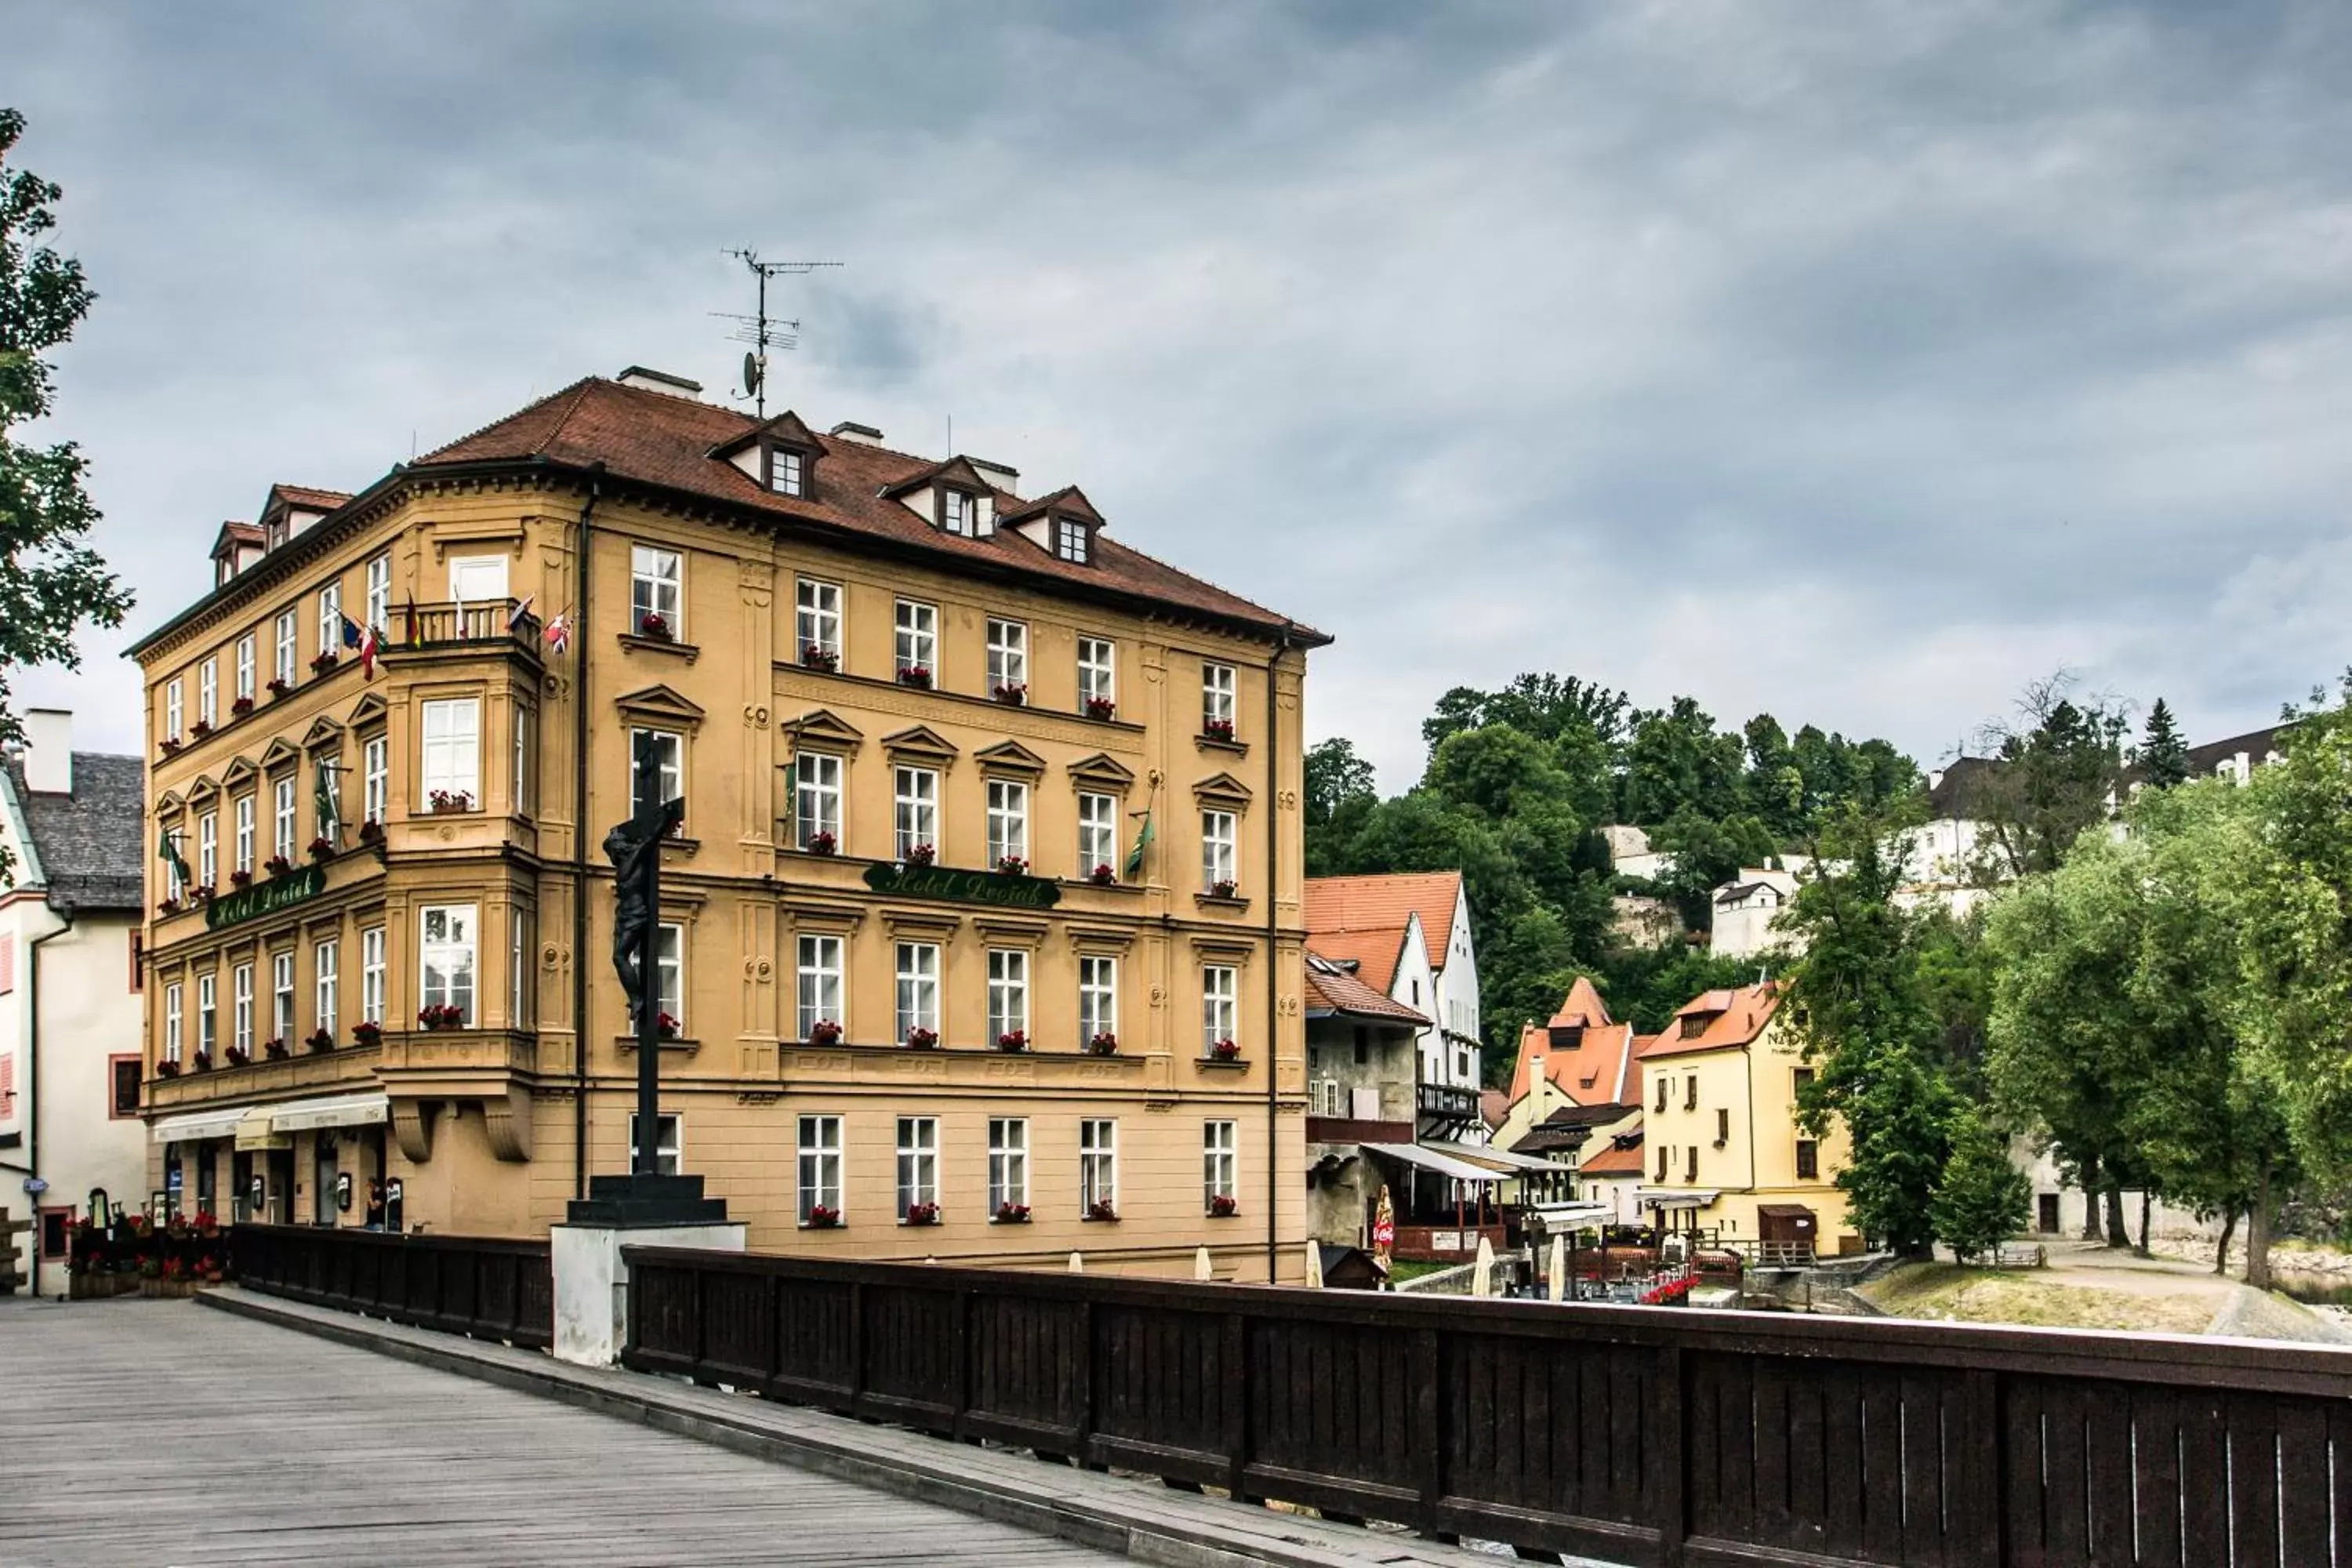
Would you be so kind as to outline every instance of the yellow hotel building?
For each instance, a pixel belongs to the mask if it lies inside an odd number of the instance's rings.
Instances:
[[[1301,679],[1320,634],[1119,544],[1076,488],[1024,500],[1014,471],[976,458],[909,457],[854,424],[818,435],[790,412],[763,422],[696,398],[691,384],[638,370],[580,383],[346,495],[278,487],[257,522],[222,530],[208,593],[132,649],[145,674],[154,859],[146,953],[153,1187],[225,1217],[538,1236],[596,1173],[627,1169],[635,1047],[611,958],[614,893],[601,839],[632,812],[633,748],[652,745],[687,815],[662,868],[663,1165],[703,1174],[758,1248],[983,1261],[1188,1274],[1205,1246],[1220,1278],[1296,1277],[1304,1260]]]

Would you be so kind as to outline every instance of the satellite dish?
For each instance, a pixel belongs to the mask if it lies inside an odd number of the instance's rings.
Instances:
[[[747,352],[743,357],[742,378],[745,396],[754,395],[759,392],[762,376],[761,359],[754,352]]]

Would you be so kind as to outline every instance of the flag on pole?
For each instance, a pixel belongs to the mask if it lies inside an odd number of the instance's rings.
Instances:
[[[1147,849],[1156,836],[1152,808],[1148,807],[1141,815],[1143,819],[1133,846],[1127,858],[1122,871],[1122,879],[1132,880],[1139,875],[1143,867]]]
[[[509,636],[514,635],[530,613],[530,606],[535,598],[533,595],[526,596],[512,606],[508,618],[508,631]]]
[[[561,656],[567,650],[570,632],[567,612],[560,614],[547,624],[544,629],[544,637],[553,652]]]
[[[189,868],[177,847],[173,833],[166,828],[161,834],[158,855],[173,870],[177,886],[184,888],[193,880]]]
[[[372,681],[376,659],[380,652],[380,639],[378,630],[372,625],[364,628],[347,616],[341,616],[341,642],[344,647],[357,651],[360,657],[365,679]]]
[[[417,605],[412,592],[406,599],[405,613],[406,623],[405,637],[406,646],[412,648],[421,646],[422,640]]]

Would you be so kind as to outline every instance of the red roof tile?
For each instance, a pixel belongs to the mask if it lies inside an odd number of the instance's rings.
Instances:
[[[1760,1036],[1781,1000],[1779,984],[1768,981],[1759,985],[1708,992],[1678,1010],[1676,1025],[1649,1041],[1641,1054],[1644,1058],[1746,1046]],[[1696,1034],[1685,1034],[1695,1021],[1698,1026]]]
[[[1515,1100],[1531,1089],[1530,1062],[1540,1057],[1547,1079],[1578,1106],[1625,1103],[1626,1070],[1637,1043],[1631,1026],[1612,1021],[1600,994],[1589,977],[1579,976],[1553,1016],[1547,1023],[1523,1026],[1513,1074],[1512,1096]],[[1580,1026],[1585,1031],[1580,1044],[1572,1049],[1553,1049],[1549,1043],[1550,1028]]]
[[[1310,1009],[1319,1005],[1344,1014],[1388,1020],[1424,1028],[1431,1022],[1421,1014],[1369,985],[1327,955],[1309,950],[1306,975]]]
[[[1306,881],[1305,919],[1309,934],[1403,931],[1410,914],[1420,914],[1427,958],[1433,971],[1443,968],[1457,899],[1461,896],[1462,874],[1458,871],[1311,878]],[[1378,982],[1384,986],[1393,978],[1393,956]]]
[[[1315,951],[1335,963],[1354,964],[1357,975],[1377,992],[1386,994],[1393,985],[1396,969],[1407,936],[1408,927],[1401,926],[1363,931],[1309,931]]]
[[[1612,1137],[1607,1145],[1580,1165],[1580,1173],[1591,1175],[1642,1175],[1644,1166],[1641,1132],[1637,1130],[1631,1133]]]
[[[291,507],[304,510],[332,511],[350,500],[352,493],[280,483],[273,485],[270,494],[272,500],[282,500]]]

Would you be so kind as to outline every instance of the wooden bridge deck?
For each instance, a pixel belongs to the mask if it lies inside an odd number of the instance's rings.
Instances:
[[[1124,1560],[930,1505],[183,1302],[122,1300],[61,1305],[0,1300],[0,1563],[12,1565],[273,1563],[527,1564],[935,1563],[957,1565],[1094,1563]]]

